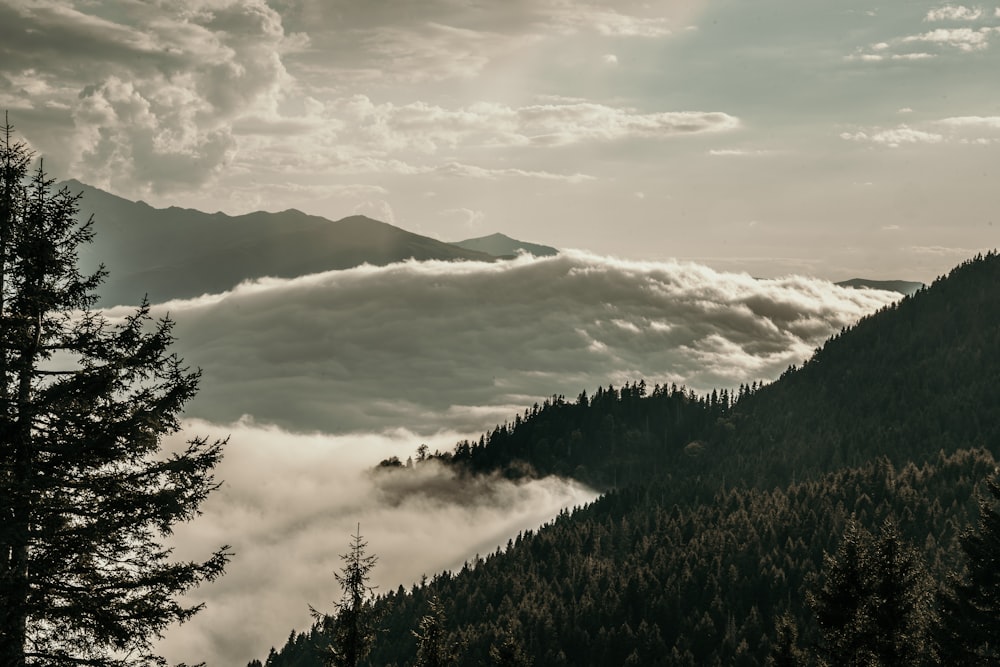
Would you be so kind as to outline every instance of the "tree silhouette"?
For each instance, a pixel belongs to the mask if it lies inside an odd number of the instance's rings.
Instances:
[[[224,442],[193,439],[180,452],[162,453],[161,438],[178,431],[182,407],[195,393],[199,377],[170,352],[171,321],[153,321],[146,303],[116,325],[92,310],[105,270],[84,277],[77,267],[78,246],[92,240],[91,221],[77,221],[78,198],[65,189],[55,192],[41,165],[29,176],[32,155],[23,143],[12,140],[12,127],[6,123],[0,145],[0,665],[15,667],[30,665],[161,665],[150,644],[171,623],[187,620],[202,607],[181,605],[176,596],[220,575],[229,556],[224,546],[204,562],[173,562],[162,541],[176,523],[193,519],[201,502],[217,487],[211,472],[220,459]]]
[[[311,612],[328,640],[323,650],[325,664],[337,667],[355,667],[370,651],[375,638],[378,616],[373,606],[374,587],[369,585],[370,573],[377,561],[377,557],[366,553],[367,545],[360,533],[360,523],[356,533],[352,536],[349,551],[341,556],[344,566],[342,570],[333,575],[342,589],[341,601],[335,603],[336,613],[332,615],[324,614],[310,607]]]

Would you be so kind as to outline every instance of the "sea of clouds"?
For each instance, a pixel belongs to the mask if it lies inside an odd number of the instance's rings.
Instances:
[[[476,436],[553,393],[574,398],[580,391],[645,378],[648,384],[674,382],[700,391],[773,378],[804,359],[831,334],[899,297],[887,292],[843,289],[821,280],[797,276],[760,281],[746,274],[722,273],[698,264],[634,262],[571,251],[552,257],[492,263],[410,262],[244,284],[226,293],[153,306],[155,313],[175,320],[176,350],[188,363],[204,370],[200,394],[190,403],[184,431],[167,444],[177,447],[186,435],[231,436],[218,475],[224,486],[206,502],[204,515],[176,532],[177,555],[200,559],[225,542],[237,553],[223,579],[197,590],[192,598],[208,605],[193,621],[169,632],[161,648],[170,660],[238,666],[284,643],[290,630],[309,627],[308,604],[328,611],[339,594],[333,575],[357,525],[379,559],[372,578],[383,593],[491,552],[521,530],[535,528],[565,508],[592,501],[596,492],[568,480],[550,479],[521,484],[487,479],[468,486],[434,464],[423,466],[403,477],[373,474],[372,467],[391,454],[405,458],[421,444],[447,451],[461,438]],[[118,308],[106,312],[112,320],[129,312]]]

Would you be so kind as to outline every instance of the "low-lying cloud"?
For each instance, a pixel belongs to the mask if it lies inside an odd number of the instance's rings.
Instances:
[[[154,311],[176,319],[177,349],[187,362],[204,370],[201,391],[189,406],[188,415],[218,422],[234,421],[245,415],[295,431],[337,433],[370,432],[403,428],[424,436],[443,430],[477,433],[513,416],[514,411],[554,393],[574,398],[581,390],[643,378],[649,382],[676,383],[703,390],[776,377],[788,364],[800,363],[830,335],[895,298],[891,293],[842,289],[822,280],[799,277],[757,280],[746,274],[722,273],[697,264],[632,262],[568,251],[555,257],[495,263],[410,262],[383,267],[366,266],[285,280],[270,279],[240,286],[229,293],[155,306]]]
[[[460,480],[434,462],[392,474],[372,472],[373,463],[392,454],[406,458],[415,436],[402,430],[385,436],[294,435],[273,427],[257,426],[247,421],[221,426],[194,420],[185,424],[185,433],[232,439],[216,475],[226,483],[204,504],[205,514],[176,531],[176,557],[198,559],[227,542],[236,554],[223,578],[192,593],[191,601],[206,603],[206,609],[190,622],[170,630],[158,648],[171,663],[205,661],[210,665],[242,665],[254,658],[266,658],[270,646],[281,646],[291,629],[306,630],[311,623],[308,604],[330,613],[341,594],[332,574],[343,566],[340,559],[358,525],[378,563],[372,572],[372,582],[381,594],[449,569],[458,569],[476,554],[489,554],[519,531],[533,529],[554,517],[561,508],[583,505],[597,495],[581,485],[553,478],[518,485],[503,479]],[[446,432],[425,441],[431,449],[450,447],[459,434]],[[167,446],[179,446],[183,438],[178,435]]]
[[[309,628],[308,604],[328,611],[340,594],[333,577],[357,524],[379,560],[372,579],[384,593],[491,552],[521,530],[538,527],[562,509],[592,501],[595,491],[555,477],[519,485],[503,479],[464,480],[430,462],[391,475],[372,471],[378,460],[394,455],[404,459],[421,444],[444,451],[463,438],[474,437],[544,397],[642,377],[704,389],[776,377],[788,364],[800,362],[829,335],[896,297],[886,292],[842,289],[823,281],[798,276],[766,281],[681,262],[641,263],[567,251],[556,257],[493,263],[414,262],[323,273],[290,280],[266,279],[222,294],[154,306],[154,312],[175,318],[178,353],[204,371],[202,390],[190,406],[184,433],[232,438],[217,476],[226,482],[206,503],[203,515],[174,535],[178,558],[200,559],[225,542],[237,553],[224,578],[193,593],[192,600],[207,602],[207,608],[189,624],[170,630],[160,648],[169,660],[238,666],[282,643],[290,630]],[[179,434],[167,446],[179,446]]]

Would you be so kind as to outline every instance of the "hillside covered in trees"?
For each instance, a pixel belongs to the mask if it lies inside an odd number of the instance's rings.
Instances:
[[[976,568],[997,548],[967,532],[979,522],[979,532],[1000,528],[985,482],[996,471],[1000,439],[1000,259],[994,252],[968,261],[928,287],[831,338],[802,368],[789,368],[777,382],[697,395],[680,387],[647,386],[642,381],[580,394],[573,402],[557,395],[473,441],[434,455],[470,475],[499,474],[514,478],[555,474],[573,477],[607,491],[599,500],[511,541],[505,548],[413,587],[383,594],[371,603],[380,621],[366,665],[430,665],[421,655],[420,623],[436,617],[454,659],[441,664],[650,665],[864,664],[952,664],[964,650],[963,664],[995,664],[996,656],[974,633],[988,637],[1000,617],[992,581]],[[329,642],[318,624],[273,650],[262,664],[279,667],[323,664],[317,648]],[[408,474],[406,466],[390,459],[376,474]]]

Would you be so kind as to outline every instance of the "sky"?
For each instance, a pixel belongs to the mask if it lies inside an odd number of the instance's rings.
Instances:
[[[1000,8],[995,4],[789,0],[511,0],[269,0],[0,0],[0,103],[57,177],[72,177],[132,199],[232,213],[293,207],[335,219],[357,212],[445,241],[501,232],[517,238],[639,260],[687,259],[763,277],[800,273],[836,280],[857,277],[929,281],[976,252],[997,246],[995,169],[1000,143],[1000,91],[993,85],[1000,46]]]

